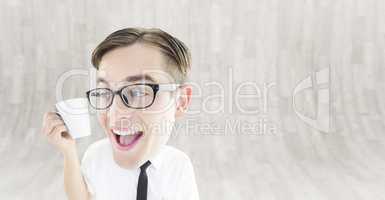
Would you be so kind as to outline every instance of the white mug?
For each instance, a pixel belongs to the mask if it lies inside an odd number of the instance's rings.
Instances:
[[[91,135],[90,119],[89,115],[88,104],[88,100],[85,98],[73,98],[75,99],[70,99],[58,102],[55,105],[57,112],[63,120],[66,126],[69,133],[73,139],[75,139]]]

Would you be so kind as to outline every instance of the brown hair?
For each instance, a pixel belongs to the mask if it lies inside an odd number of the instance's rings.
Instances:
[[[102,58],[106,53],[114,49],[131,45],[137,42],[142,42],[159,48],[164,55],[167,60],[167,62],[171,61],[172,65],[168,66],[168,70],[178,83],[182,83],[186,81],[188,77],[188,73],[191,68],[191,56],[189,50],[185,44],[181,41],[162,30],[157,28],[125,28],[112,33],[103,40],[94,50],[92,54],[92,63],[95,68],[99,70],[99,65]]]

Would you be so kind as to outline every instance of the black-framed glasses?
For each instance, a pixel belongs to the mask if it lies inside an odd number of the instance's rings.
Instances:
[[[163,84],[141,83],[127,85],[123,87],[116,91],[114,91],[109,88],[97,88],[87,91],[86,94],[90,105],[95,109],[99,110],[103,110],[108,108],[112,105],[115,95],[115,94],[119,95],[122,101],[127,107],[137,109],[144,109],[149,107],[155,102],[156,94],[160,91],[174,91],[180,86],[177,84]]]

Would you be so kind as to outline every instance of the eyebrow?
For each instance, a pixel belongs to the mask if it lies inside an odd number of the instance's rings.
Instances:
[[[123,79],[122,81],[133,82],[139,81],[142,80],[146,80],[152,82],[156,82],[154,78],[151,76],[147,74],[141,74],[139,75],[129,76]],[[99,77],[98,76],[96,82],[99,83],[103,82],[104,83],[108,84],[108,81],[103,78]]]

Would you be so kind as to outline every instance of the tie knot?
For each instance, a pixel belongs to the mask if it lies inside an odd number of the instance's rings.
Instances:
[[[140,166],[141,171],[143,171],[144,169],[144,172],[151,163],[150,161],[146,161],[143,165]]]

